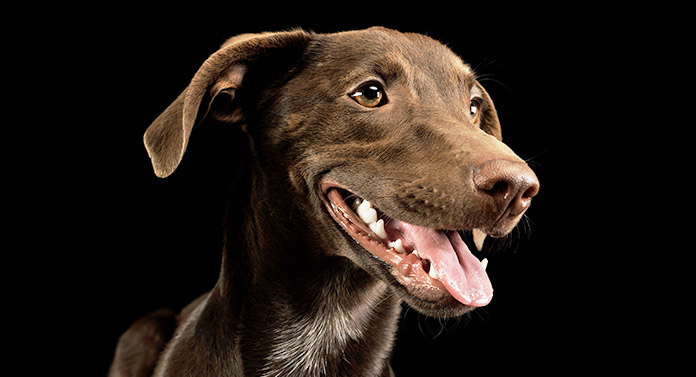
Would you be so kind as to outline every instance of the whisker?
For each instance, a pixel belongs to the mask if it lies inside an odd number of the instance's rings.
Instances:
[[[482,79],[478,79],[479,83],[492,82],[499,85],[504,88],[507,92],[512,93],[512,91],[509,87],[499,80],[495,79],[491,77],[485,77]]]
[[[527,236],[527,240],[531,239],[533,221],[532,221],[526,213],[522,217],[521,222],[524,229],[524,232]]]
[[[540,167],[541,165],[542,164],[534,160],[549,151],[549,148],[545,148],[540,152],[533,156],[524,160],[528,165],[533,166]]]
[[[380,305],[387,300],[395,296],[395,294],[391,291],[390,291],[374,306],[376,307]]]
[[[344,201],[348,202],[350,200],[355,198],[359,198],[360,197],[355,194],[354,194],[351,192],[350,194],[344,197]]]
[[[480,307],[482,308],[477,308],[477,309],[469,313],[473,314],[471,315],[475,314],[478,316],[479,320],[483,321],[487,320],[485,319],[490,316],[490,313],[487,312],[485,307]]]
[[[484,60],[478,63],[474,69],[473,69],[476,74],[477,81],[479,78],[494,75],[491,73],[486,73],[480,74],[477,72],[484,70],[494,71],[508,65],[508,61],[502,61],[497,58],[490,60],[484,58]],[[494,64],[498,64],[495,67]]]
[[[406,318],[411,308],[410,306],[404,303],[402,303],[402,307],[404,307],[404,308],[401,320],[401,329],[404,330],[405,328]]]
[[[428,337],[427,336],[424,331],[422,325],[422,321],[421,321],[423,317],[420,313],[418,313],[417,324],[420,332],[424,337]]]

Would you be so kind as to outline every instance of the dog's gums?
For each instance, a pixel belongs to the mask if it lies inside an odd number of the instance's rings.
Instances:
[[[327,205],[332,216],[354,240],[378,259],[388,265],[389,273],[412,295],[423,301],[432,302],[443,302],[450,295],[462,304],[475,307],[485,306],[491,301],[493,291],[490,281],[485,271],[488,261],[484,259],[480,261],[471,253],[458,232],[433,229],[411,224],[391,218],[372,206],[370,202],[342,189],[331,187],[326,190]],[[476,231],[477,247],[483,242],[482,232]]]

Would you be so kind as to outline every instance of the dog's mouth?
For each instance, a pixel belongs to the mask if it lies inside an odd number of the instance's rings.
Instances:
[[[492,285],[486,272],[487,259],[480,260],[472,254],[458,232],[429,228],[407,223],[390,217],[383,213],[368,201],[340,187],[324,185],[323,189],[329,211],[338,224],[361,246],[388,267],[389,272],[406,290],[411,295],[425,302],[436,303],[449,301],[450,296],[465,305],[475,307],[485,306],[491,301],[493,293]],[[477,247],[483,237],[475,235]]]

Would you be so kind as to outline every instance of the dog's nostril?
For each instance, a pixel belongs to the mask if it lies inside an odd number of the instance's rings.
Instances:
[[[529,206],[532,198],[538,193],[539,185],[537,178],[533,171],[524,163],[516,162],[505,160],[489,160],[480,165],[476,170],[473,178],[477,189],[484,194],[481,198],[485,201],[491,201],[499,211],[504,211],[509,208],[509,214],[515,216],[525,211]]]
[[[537,194],[539,189],[539,185],[537,181],[536,183],[533,184],[522,194],[521,199],[524,200],[529,200]]]
[[[505,181],[499,181],[495,183],[494,183],[493,187],[489,190],[484,190],[486,191],[492,196],[496,197],[497,196],[501,196],[505,199],[509,194],[509,186],[507,182]]]

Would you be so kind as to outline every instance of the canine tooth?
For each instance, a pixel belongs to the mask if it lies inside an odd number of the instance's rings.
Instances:
[[[419,258],[420,258],[420,257],[417,250],[415,248],[412,252],[412,254]]]
[[[439,280],[439,277],[434,267],[432,265],[430,266],[429,275],[432,279]]]
[[[375,222],[369,224],[370,229],[379,237],[386,240],[387,236],[384,225],[384,220],[380,219]]]
[[[356,211],[361,220],[368,224],[375,222],[377,219],[377,212],[372,206],[370,202],[365,199],[358,207],[357,211]]]
[[[485,270],[486,270],[488,263],[488,262],[487,258],[485,258],[481,260],[481,263],[484,269]]]
[[[474,229],[472,230],[474,243],[478,251],[481,251],[486,237],[487,235],[482,231],[478,229]]]
[[[400,238],[395,241],[390,242],[389,241],[388,246],[395,249],[397,253],[402,254],[406,252],[406,251],[403,246],[402,241]]]

